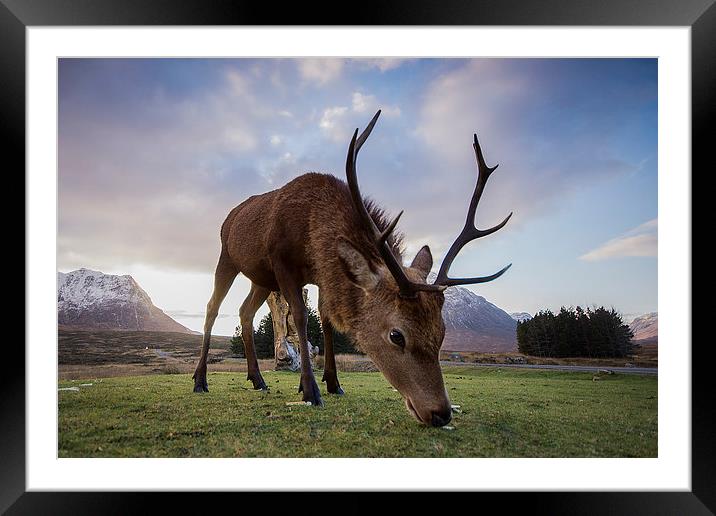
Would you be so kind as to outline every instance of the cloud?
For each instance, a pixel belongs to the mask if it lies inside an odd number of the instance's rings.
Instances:
[[[385,72],[396,69],[409,62],[414,61],[413,59],[403,58],[373,58],[371,59],[357,59],[356,62],[361,66],[367,68],[376,68],[381,72]]]
[[[251,150],[256,148],[257,143],[255,135],[251,131],[251,130],[245,127],[234,126],[232,127],[226,127],[223,133],[223,138],[225,145],[233,150]]]
[[[382,116],[399,116],[401,112],[399,107],[386,104],[380,104],[374,95],[367,95],[360,92],[354,92],[352,96],[352,110],[356,113],[370,113],[371,115],[381,108]]]
[[[335,128],[337,124],[337,120],[343,116],[347,112],[348,108],[344,106],[336,106],[324,110],[319,125],[322,129],[331,130]]]
[[[601,261],[615,258],[628,257],[653,257],[657,256],[658,248],[658,219],[653,219],[639,226],[616,238],[610,240],[595,249],[588,252],[581,256],[580,259],[586,261]]]
[[[230,86],[231,91],[234,95],[241,96],[247,95],[249,92],[249,83],[247,79],[242,74],[237,71],[233,69],[229,69],[226,73],[226,78]]]
[[[398,70],[398,63],[366,64],[351,60],[79,60],[71,66],[60,62],[59,201],[58,266],[114,269],[133,264],[150,264],[160,269],[212,272],[219,250],[219,229],[229,211],[246,198],[275,188],[307,171],[331,172],[342,178],[351,131],[366,124],[375,110],[382,107],[384,115],[361,154],[359,168],[360,189],[393,214],[406,209],[400,224],[412,252],[428,242],[437,260],[462,226],[476,177],[471,134],[477,130],[489,164],[500,163],[500,169],[492,176],[478,211],[478,226],[489,227],[515,209],[509,229],[524,223],[537,213],[548,213],[579,188],[635,169],[631,159],[619,150],[640,134],[627,124],[635,115],[622,95],[622,89],[631,95],[632,81],[602,97],[578,82],[565,86],[516,63],[487,60],[427,60],[421,69],[430,70],[403,91],[400,72],[382,74],[389,69]],[[285,84],[299,84],[295,89],[282,88],[269,79],[278,73]],[[610,74],[595,74],[605,92]],[[318,89],[300,85],[301,80],[331,86]],[[488,240],[497,241],[510,230],[504,230]],[[642,166],[644,155],[633,161]]]
[[[361,113],[367,111],[369,107],[376,104],[375,97],[372,95],[364,95],[359,92],[354,92],[352,99],[352,106],[354,111]]]
[[[342,141],[346,139],[348,134],[348,130],[342,122],[344,116],[348,110],[348,107],[342,106],[337,106],[324,109],[318,126],[334,141]]]
[[[393,117],[401,115],[400,107],[379,102],[375,95],[362,93],[356,91],[351,95],[351,106],[335,106],[324,109],[318,125],[330,139],[336,142],[346,142],[350,137],[351,131],[359,125],[364,124],[370,119],[365,116],[372,116],[378,109],[382,109],[382,117]],[[355,122],[349,124],[349,118]]]
[[[309,83],[319,86],[325,86],[341,78],[348,64],[363,70],[377,69],[382,73],[397,69],[406,63],[412,61],[412,59],[397,58],[361,58],[346,60],[338,58],[307,58],[295,60],[300,75],[303,80]]]
[[[551,212],[575,193],[605,180],[637,171],[643,166],[644,154],[633,158],[623,150],[625,143],[647,137],[625,122],[639,116],[638,109],[652,98],[640,94],[641,84],[620,83],[619,88],[607,87],[595,94],[595,83],[609,84],[609,69],[599,62],[566,61],[555,65],[563,68],[550,74],[552,63],[541,63],[537,60],[480,59],[476,60],[455,60],[452,66],[432,79],[426,87],[414,136],[422,148],[420,167],[430,167],[436,172],[421,179],[423,187],[442,199],[468,199],[466,193],[474,188],[476,166],[472,145],[473,132],[477,134],[488,165],[501,165],[491,178],[478,210],[479,224],[484,227],[497,223],[510,211],[516,212],[509,227],[518,227],[538,216]],[[465,203],[447,201],[441,220],[460,225]]]
[[[305,80],[316,84],[322,86],[337,79],[343,70],[345,62],[341,59],[331,58],[309,58],[307,59],[298,59],[295,61],[301,76]]]
[[[72,72],[61,66],[60,77],[61,87],[68,91],[61,99],[59,142],[59,208],[58,263],[62,268],[93,267],[105,269],[142,263],[183,270],[206,271],[214,266],[219,247],[219,228],[228,212],[246,197],[266,190],[270,183],[260,173],[260,162],[255,156],[278,160],[285,159],[287,150],[271,142],[270,132],[264,129],[271,116],[281,118],[271,104],[258,96],[251,76],[218,66],[211,80],[211,88],[187,86],[188,91],[172,92],[163,84],[149,88],[156,94],[149,97],[130,83],[118,91],[112,89],[119,70],[112,67],[130,67],[123,71],[131,76],[140,62],[103,64],[84,62],[84,69]],[[177,84],[186,79],[177,74]]]

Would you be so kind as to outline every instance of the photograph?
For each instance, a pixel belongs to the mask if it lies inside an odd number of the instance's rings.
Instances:
[[[62,57],[57,58],[57,231],[56,236],[57,380],[57,458],[659,458],[659,138],[660,62],[652,57]]]
[[[505,501],[514,511],[544,514],[714,514],[716,506],[709,342],[697,337],[704,304],[694,301],[694,250],[694,196],[712,168],[716,0],[571,2],[403,1],[356,6],[348,17],[340,6],[246,4],[240,1],[0,0],[1,108],[7,171],[24,170],[24,188],[5,188],[24,197],[24,346],[7,346],[0,446],[0,514],[140,513],[155,501],[185,513],[203,509],[206,497],[255,494],[275,507],[300,495],[339,493],[348,512],[372,510],[371,493],[407,492],[429,511],[445,510],[458,492],[474,502]]]

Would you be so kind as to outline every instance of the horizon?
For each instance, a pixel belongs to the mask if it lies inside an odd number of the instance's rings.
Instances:
[[[406,210],[398,227],[406,236],[406,261],[425,243],[430,244],[437,269],[446,250],[463,225],[476,175],[471,135],[477,132],[488,166],[501,165],[490,180],[477,215],[477,227],[490,227],[514,210],[514,216],[503,230],[466,246],[453,265],[455,275],[486,275],[511,262],[514,266],[494,282],[466,287],[509,313],[574,306],[612,306],[625,317],[657,312],[657,60],[649,59],[71,59],[59,59],[58,273],[83,267],[108,274],[131,275],[163,311],[188,328],[202,332],[205,306],[213,286],[213,271],[219,252],[219,227],[230,210],[251,195],[274,189],[307,171],[329,171],[343,180],[345,155],[352,130],[364,127],[379,107],[384,111],[360,157],[360,189],[392,214]],[[230,336],[238,321],[238,308],[248,291],[248,282],[241,274],[222,305],[213,333]],[[309,299],[315,308],[317,288],[309,287]],[[269,311],[264,304],[254,323]]]
[[[203,333],[203,320],[204,314],[199,313],[193,314],[188,314],[183,311],[168,311],[159,306],[154,303],[151,293],[146,291],[142,285],[132,275],[112,274],[112,276],[131,276],[152,300],[152,303],[173,319],[191,330]],[[594,309],[599,306],[592,304],[562,305],[559,307],[543,308],[533,313],[521,311],[509,311],[492,303],[496,307],[511,316],[515,314],[521,315],[527,313],[531,318],[541,311],[551,311],[556,313],[563,308],[575,308],[580,307],[584,309],[590,308]],[[657,311],[635,314],[628,314],[617,310],[625,324],[631,324],[635,319],[646,316],[653,315],[658,315]],[[262,318],[269,313],[268,307],[265,303],[262,307],[261,313],[257,312],[254,322],[254,329],[257,328]],[[65,275],[84,270],[94,273],[109,275],[103,272],[84,267],[69,271],[56,271]],[[182,319],[202,319],[198,322],[202,327],[193,328],[183,322]],[[308,301],[310,306],[317,310],[317,306],[309,292]],[[212,335],[227,336],[234,336],[229,334],[221,334],[212,330]],[[219,315],[223,318],[232,317],[231,314],[223,313]],[[315,285],[307,285],[306,288],[317,290]],[[492,302],[490,300],[473,292],[476,295],[484,298],[488,302]],[[602,306],[604,308],[616,308],[612,306]],[[236,321],[238,326],[238,315]],[[458,287],[465,288],[465,286],[459,286]]]

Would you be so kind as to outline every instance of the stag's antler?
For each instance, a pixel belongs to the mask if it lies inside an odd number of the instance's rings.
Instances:
[[[512,212],[499,224],[489,229],[479,230],[475,225],[475,215],[478,204],[485,186],[490,175],[499,166],[487,167],[476,135],[475,133],[473,145],[478,167],[478,180],[470,204],[465,224],[463,230],[451,246],[443,261],[437,276],[433,284],[448,286],[481,283],[492,281],[502,275],[512,264],[508,265],[498,272],[490,276],[467,278],[449,278],[448,273],[452,262],[464,245],[471,241],[493,233],[502,228],[512,216]]]
[[[394,229],[403,212],[401,211],[384,230],[380,231],[368,211],[365,205],[357,183],[356,160],[358,152],[370,134],[381,112],[380,109],[358,138],[358,128],[355,131],[349,147],[346,164],[347,181],[355,209],[358,213],[364,226],[373,237],[376,246],[380,254],[399,287],[401,296],[406,297],[414,297],[418,291],[439,291],[444,290],[446,286],[412,282],[406,275],[401,265],[389,247],[387,240]]]
[[[380,231],[366,208],[357,183],[356,160],[359,150],[370,134],[381,112],[380,109],[359,137],[357,128],[355,131],[349,147],[346,164],[347,180],[353,203],[365,228],[372,236],[380,254],[399,287],[401,296],[406,297],[415,297],[418,291],[441,291],[449,286],[487,282],[497,278],[509,268],[511,264],[492,276],[454,279],[447,276],[450,267],[454,259],[464,245],[473,240],[490,234],[502,228],[513,214],[508,215],[504,221],[492,228],[485,230],[478,230],[474,223],[476,209],[488,178],[497,167],[487,168],[476,135],[473,144],[478,164],[478,180],[470,205],[466,222],[461,233],[450,248],[442,264],[434,284],[416,283],[407,278],[402,266],[391,250],[387,240],[403,212],[399,213],[384,230]]]

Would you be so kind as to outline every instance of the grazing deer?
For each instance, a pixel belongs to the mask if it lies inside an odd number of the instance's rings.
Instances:
[[[329,393],[343,394],[337,375],[333,347],[333,328],[351,336],[359,348],[368,355],[392,385],[400,392],[410,413],[423,424],[442,427],[451,420],[451,405],[443,381],[439,360],[439,352],[445,332],[441,311],[444,300],[443,292],[448,286],[488,282],[502,275],[511,265],[490,276],[454,279],[447,276],[454,258],[466,243],[501,229],[513,213],[492,229],[480,230],[474,225],[475,212],[487,180],[496,167],[487,168],[476,135],[473,144],[478,166],[478,178],[464,228],[449,250],[433,283],[425,282],[434,262],[428,246],[423,246],[408,267],[404,267],[401,252],[402,237],[394,231],[401,213],[389,223],[382,210],[362,197],[357,183],[356,157],[380,115],[379,110],[361,135],[356,130],[349,146],[346,164],[347,184],[331,175],[308,173],[298,177],[279,189],[251,197],[230,212],[221,229],[221,252],[215,274],[214,292],[207,306],[202,351],[194,376],[195,392],[208,391],[206,376],[211,331],[221,303],[240,271],[252,281],[251,289],[239,311],[248,367],[248,377],[255,389],[268,389],[259,370],[253,342],[253,319],[257,310],[272,291],[280,291],[288,302],[299,334],[301,361],[300,391],[304,400],[322,406],[321,395],[311,367],[307,337],[307,313],[302,294],[302,287],[311,282],[319,287],[318,308],[325,340],[325,362],[323,378]]]

